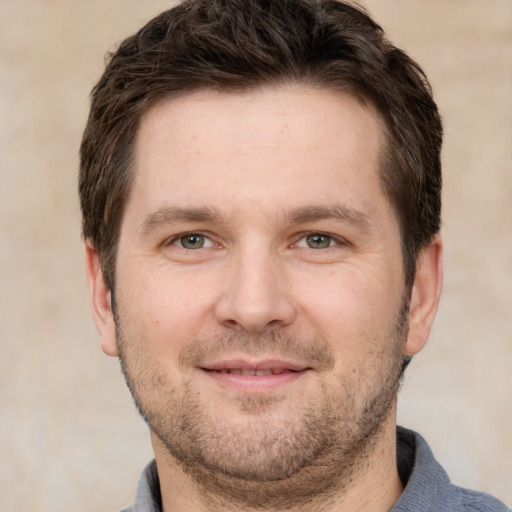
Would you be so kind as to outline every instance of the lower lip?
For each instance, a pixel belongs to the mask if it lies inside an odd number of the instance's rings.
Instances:
[[[203,372],[218,383],[227,387],[233,388],[237,388],[242,391],[249,392],[253,392],[270,391],[297,380],[307,374],[309,370],[295,371],[286,371],[280,374],[262,375],[241,375],[224,372],[203,370]]]

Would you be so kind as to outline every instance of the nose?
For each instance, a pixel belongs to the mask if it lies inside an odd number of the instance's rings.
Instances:
[[[293,323],[296,317],[296,306],[290,297],[291,289],[287,286],[285,277],[278,264],[268,252],[247,251],[232,258],[229,269],[226,273],[220,296],[215,309],[216,321],[225,327],[239,331],[257,333],[272,328],[284,327]]]

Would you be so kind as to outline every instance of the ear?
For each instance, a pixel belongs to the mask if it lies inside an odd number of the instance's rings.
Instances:
[[[111,307],[111,294],[104,277],[98,252],[89,241],[86,241],[85,249],[86,251],[86,274],[89,287],[91,307],[94,321],[97,329],[100,335],[102,349],[107,355],[114,356],[118,356],[118,350],[114,317]]]
[[[413,355],[419,352],[426,344],[439,302],[441,293],[443,272],[442,257],[442,242],[440,236],[436,235],[430,244],[421,251],[417,260],[415,278],[411,295],[409,315],[409,327],[406,345],[406,355]]]

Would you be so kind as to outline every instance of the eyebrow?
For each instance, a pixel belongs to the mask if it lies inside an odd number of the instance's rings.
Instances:
[[[330,205],[332,206],[316,205],[311,205],[295,209],[284,213],[284,219],[286,223],[295,224],[304,224],[317,221],[333,219],[342,221],[351,224],[364,231],[369,231],[371,224],[369,215],[359,210],[354,209],[342,204]],[[210,222],[218,224],[224,224],[226,220],[217,209],[210,207],[194,208],[171,206],[165,206],[148,215],[137,229],[141,234],[145,235],[162,226],[183,222]]]
[[[339,220],[352,224],[365,231],[369,231],[371,224],[369,215],[359,210],[354,209],[342,204],[337,204],[332,206],[310,206],[302,207],[292,211],[288,216],[291,223],[300,224],[330,219]]]
[[[161,226],[181,222],[211,222],[222,223],[223,221],[219,212],[212,208],[186,208],[171,206],[167,206],[159,209],[155,212],[147,216],[137,230],[143,234],[147,234]]]

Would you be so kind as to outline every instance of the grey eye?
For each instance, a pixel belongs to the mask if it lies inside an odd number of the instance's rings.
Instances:
[[[205,247],[205,236],[200,234],[190,234],[180,237],[179,241],[182,246],[187,249],[199,249]]]
[[[330,247],[332,242],[332,238],[330,236],[321,234],[311,234],[306,237],[306,242],[308,246],[313,249],[322,249]]]

